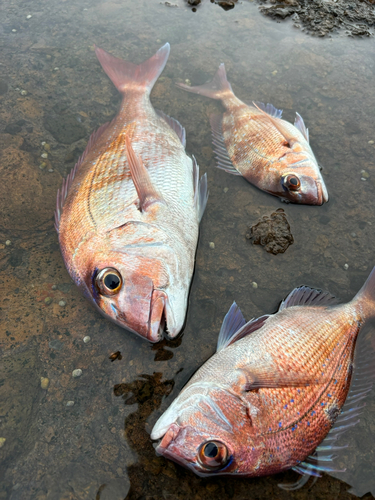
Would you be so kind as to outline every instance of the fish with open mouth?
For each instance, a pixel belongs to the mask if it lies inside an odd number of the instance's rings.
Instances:
[[[226,76],[225,65],[222,63],[212,81],[199,86],[194,86],[178,83],[179,87],[187,91],[220,100],[226,110],[223,115],[213,114],[210,118],[214,145],[217,161],[217,167],[229,173],[242,176],[252,184],[262,190],[279,197],[282,201],[313,205],[321,205],[328,200],[328,193],[317,162],[309,143],[309,133],[301,116],[297,112],[294,125],[282,119],[282,110],[278,110],[272,104],[255,103],[247,105],[235,96]]]
[[[124,61],[96,47],[96,54],[103,68],[123,97],[119,113],[111,122],[103,125],[91,135],[86,149],[58,192],[55,219],[61,251],[67,270],[74,281],[103,314],[121,326],[153,342],[159,341],[166,325],[167,335],[172,338],[178,335],[184,323],[198,237],[199,223],[204,211],[207,199],[207,183],[206,174],[199,180],[199,168],[194,157],[190,158],[185,152],[185,130],[178,121],[159,111],[155,111],[150,101],[150,92],[166,64],[170,50],[168,42],[151,58],[139,65]]]
[[[375,267],[363,287],[348,304],[339,304],[331,294],[304,286],[294,289],[282,303],[277,314],[263,316],[246,323],[237,305],[233,304],[225,318],[219,335],[217,352],[199,369],[156,423],[151,434],[151,439],[160,440],[156,452],[190,469],[200,476],[219,475],[262,476],[276,473],[292,468],[303,476],[293,485],[284,489],[292,489],[302,485],[311,476],[319,476],[323,471],[334,472],[333,453],[340,449],[335,440],[347,429],[356,424],[365,397],[372,387],[375,368],[372,346],[375,309]],[[353,363],[355,349],[359,350]]]

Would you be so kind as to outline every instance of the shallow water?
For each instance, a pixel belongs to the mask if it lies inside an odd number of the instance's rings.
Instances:
[[[228,12],[206,1],[195,15],[181,0],[171,0],[172,7],[158,0],[73,2],[69,0],[21,2],[4,0],[0,28],[0,213],[1,291],[0,438],[5,438],[0,449],[0,499],[138,499],[279,498],[352,498],[344,481],[326,476],[294,493],[282,492],[276,484],[297,480],[294,472],[258,479],[200,479],[182,468],[155,455],[148,432],[191,375],[214,352],[221,321],[235,299],[247,319],[275,311],[280,300],[295,286],[303,284],[326,289],[348,302],[360,288],[375,263],[374,204],[375,164],[374,41],[344,38],[315,39],[293,29],[290,24],[277,24],[261,16],[254,4],[244,1]],[[151,96],[154,106],[175,117],[187,128],[187,152],[196,156],[202,171],[208,173],[210,199],[202,223],[187,321],[183,336],[174,341],[151,345],[107,321],[83,298],[64,268],[52,220],[57,189],[84,149],[90,133],[116,113],[120,96],[99,66],[92,48],[94,43],[117,56],[140,63],[167,41],[171,43],[171,56]],[[228,77],[238,98],[270,102],[284,110],[284,117],[292,121],[296,110],[302,115],[310,131],[311,145],[321,165],[330,196],[329,203],[321,207],[286,205],[239,178],[215,168],[208,115],[221,109],[220,103],[182,91],[173,84],[188,79],[195,85],[209,80],[221,62],[225,62]],[[355,435],[349,437],[346,479],[359,497],[374,487],[372,478],[375,396],[372,392]],[[245,238],[248,227],[280,207],[285,210],[295,242],[283,254],[271,255]],[[110,362],[110,353],[120,350],[123,358]],[[41,388],[41,377],[48,378],[48,389]],[[80,368],[83,374],[73,379],[72,370]]]

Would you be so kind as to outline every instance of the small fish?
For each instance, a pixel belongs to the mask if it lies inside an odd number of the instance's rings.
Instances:
[[[233,304],[225,318],[219,335],[217,352],[199,369],[155,425],[151,434],[152,439],[161,439],[156,452],[187,467],[200,476],[221,475],[263,476],[280,472],[290,468],[306,476],[319,476],[321,471],[335,471],[330,463],[333,459],[333,451],[340,449],[335,443],[336,438],[347,428],[357,423],[357,417],[363,405],[361,401],[371,389],[373,381],[369,368],[374,367],[373,351],[368,357],[371,345],[372,324],[375,314],[375,267],[363,287],[349,303],[337,305],[335,297],[327,293],[304,286],[294,289],[281,304],[277,314],[263,316],[246,323],[237,305]],[[363,348],[357,353],[355,370],[353,375],[354,352],[359,333]]]
[[[150,92],[166,64],[170,50],[168,42],[152,57],[138,66],[115,57],[99,48],[95,49],[99,62],[123,97],[119,113],[111,122],[103,125],[91,135],[85,151],[58,193],[55,220],[61,250],[66,267],[73,280],[104,315],[123,327],[153,342],[160,341],[165,323],[168,336],[172,338],[177,336],[184,324],[190,283],[192,277],[199,225],[207,200],[207,180],[205,174],[199,181],[199,168],[195,160],[185,154],[185,130],[178,121],[153,108],[150,101]]]
[[[258,188],[279,197],[283,201],[313,205],[321,205],[328,200],[328,193],[317,162],[309,143],[309,134],[301,116],[297,113],[294,125],[280,118],[283,112],[270,104],[256,103],[252,106],[244,103],[235,96],[226,76],[224,64],[221,64],[213,80],[203,85],[191,87],[185,84],[176,84],[187,91],[220,100],[226,109],[223,115],[211,115],[211,123],[214,148],[217,160],[217,167],[235,175],[241,175]]]

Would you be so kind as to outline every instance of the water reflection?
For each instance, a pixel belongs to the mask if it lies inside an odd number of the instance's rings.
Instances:
[[[253,480],[215,479],[205,481],[155,455],[148,434],[154,422],[183,387],[190,375],[214,352],[221,321],[234,299],[248,319],[276,309],[278,302],[296,285],[305,284],[329,290],[346,302],[356,294],[375,262],[374,208],[373,197],[375,179],[373,111],[375,107],[373,84],[375,69],[374,47],[371,40],[317,40],[260,16],[256,6],[244,1],[228,12],[203,1],[198,15],[191,13],[183,0],[174,0],[175,9],[156,0],[75,2],[38,0],[26,3],[17,1],[3,9],[0,31],[1,58],[0,97],[0,212],[1,321],[0,326],[0,437],[5,439],[0,449],[0,499],[105,498],[117,480],[125,490],[131,482],[130,498],[287,498],[351,498],[344,483],[328,476],[296,493],[281,492],[276,483],[296,481],[295,473]],[[208,171],[210,197],[202,225],[186,326],[182,338],[152,346],[103,319],[71,283],[59,253],[53,218],[57,188],[84,149],[91,131],[115,115],[120,97],[99,67],[93,52],[93,43],[127,60],[141,62],[168,40],[172,47],[170,60],[152,94],[153,105],[179,120],[187,129],[187,151],[196,155],[202,172]],[[190,79],[193,85],[208,81],[220,63],[224,61],[236,94],[245,101],[260,100],[284,109],[284,117],[292,122],[295,110],[300,112],[310,130],[311,143],[328,186],[331,201],[322,207],[284,205],[240,179],[215,169],[208,115],[222,110],[219,103],[185,93],[175,87],[175,82]],[[280,207],[284,208],[295,241],[284,254],[272,255],[245,239],[248,227]],[[370,488],[375,399],[372,395],[354,441],[349,466],[354,473],[355,493],[364,494]],[[115,385],[134,392],[131,406],[112,393]],[[123,359],[111,363],[110,354],[120,351]],[[50,380],[47,389],[41,387],[41,377]],[[82,369],[80,378],[71,376],[74,369]]]

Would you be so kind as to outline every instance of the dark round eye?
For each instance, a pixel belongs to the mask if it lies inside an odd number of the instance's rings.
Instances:
[[[120,273],[116,269],[112,268],[105,268],[98,273],[96,277],[95,282],[99,292],[103,295],[113,295],[117,294],[120,290],[122,286],[122,279]]]
[[[297,191],[300,187],[300,181],[298,177],[294,174],[285,174],[287,175],[283,176],[283,183],[287,189],[294,191]]]
[[[228,459],[228,451],[226,446],[222,443],[218,441],[210,441],[202,444],[199,450],[198,457],[200,464],[204,467],[208,469],[213,470],[221,468],[227,463]]]

